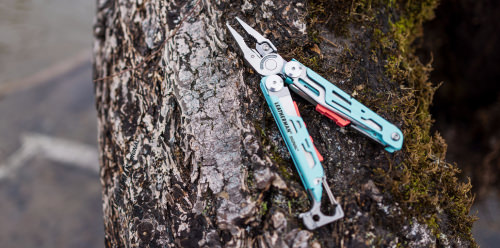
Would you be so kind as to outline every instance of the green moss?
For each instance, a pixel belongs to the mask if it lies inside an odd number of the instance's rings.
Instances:
[[[259,213],[260,216],[265,216],[265,214],[266,214],[268,210],[267,203],[268,202],[264,201],[261,204],[261,205]]]
[[[400,179],[393,173],[388,181],[392,183],[392,193],[402,201],[407,203],[407,209],[412,209],[411,214],[426,222],[431,227],[437,235],[440,225],[446,225],[459,235],[473,242],[470,231],[474,218],[468,215],[473,198],[470,193],[470,184],[458,182],[457,177],[458,169],[445,161],[446,144],[439,134],[430,135],[430,129],[433,121],[429,109],[436,88],[428,81],[428,75],[431,70],[431,66],[422,64],[414,54],[416,49],[412,46],[414,39],[422,34],[422,23],[433,17],[433,10],[437,3],[433,0],[418,2],[401,2],[398,7],[403,14],[395,22],[389,21],[390,30],[382,35],[377,33],[381,50],[387,56],[386,73],[389,78],[411,89],[403,94],[404,100],[397,105],[405,106],[404,110],[397,111],[403,118],[404,124],[403,129],[406,137],[404,149],[405,155]],[[445,222],[439,216],[438,209],[443,209],[450,222]],[[391,41],[397,45],[392,46]]]
[[[401,161],[387,168],[377,168],[373,170],[374,176],[380,178],[380,183],[402,207],[407,219],[416,218],[432,229],[438,239],[440,230],[449,230],[450,234],[462,237],[475,246],[471,233],[472,222],[476,219],[468,214],[473,201],[470,183],[459,182],[457,178],[459,171],[456,165],[445,162],[446,144],[438,133],[432,135],[430,130],[433,122],[429,109],[436,87],[427,79],[432,68],[430,64],[423,64],[415,55],[415,48],[413,44],[416,38],[422,35],[422,23],[434,17],[434,10],[437,5],[437,0],[412,1],[408,0],[357,0],[351,2],[324,0],[310,0],[308,7],[309,12],[308,23],[309,45],[323,43],[317,24],[330,29],[338,36],[351,37],[349,26],[365,27],[369,37],[366,50],[372,62],[383,64],[385,71],[384,78],[379,79],[395,86],[391,92],[394,96],[384,97],[385,92],[373,91],[367,87],[357,92],[359,100],[369,106],[377,106],[375,111],[394,116],[402,121],[402,130],[405,136],[403,151],[397,154],[393,160]],[[308,45],[291,51],[288,57],[295,57],[320,74],[333,74],[332,68],[325,72],[324,59],[308,50]],[[346,47],[341,57],[347,65],[356,60],[356,52]]]

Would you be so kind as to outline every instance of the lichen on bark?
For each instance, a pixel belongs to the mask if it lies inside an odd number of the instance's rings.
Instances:
[[[197,6],[194,2],[101,0],[98,4],[94,33],[94,78],[102,78],[135,66],[157,51],[156,55],[139,67],[95,84],[98,118],[106,243],[107,247],[222,246],[302,247],[315,246],[391,246],[466,245],[473,244],[470,235],[470,218],[467,213],[470,202],[467,185],[456,187],[455,167],[443,161],[445,148],[439,136],[429,136],[430,119],[428,105],[432,98],[433,86],[425,79],[429,70],[414,57],[411,44],[435,3],[340,1],[201,1]],[[325,158],[323,165],[330,184],[346,213],[345,219],[314,231],[306,231],[297,217],[298,213],[308,211],[309,203],[293,164],[258,86],[259,76],[244,64],[240,52],[225,28],[225,21],[231,22],[237,15],[271,39],[286,59],[296,58],[322,75],[401,128],[406,135],[405,148],[394,155],[387,154],[378,145],[352,130],[337,127],[329,120],[314,112],[312,107],[297,97],[299,108],[318,149]],[[193,15],[181,21],[194,8]],[[178,32],[168,39],[178,26]]]

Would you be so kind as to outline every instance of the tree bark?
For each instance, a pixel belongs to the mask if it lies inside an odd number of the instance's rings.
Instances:
[[[420,34],[422,21],[428,18],[436,4],[431,1],[416,5],[410,2],[319,1],[203,0],[198,3],[193,1],[99,0],[94,30],[94,74],[99,133],[101,171],[106,247],[236,247],[383,246],[473,246],[474,242],[470,235],[471,219],[468,215],[471,201],[468,185],[457,182],[455,167],[443,161],[446,147],[439,135],[430,136],[430,117],[428,107],[432,99],[433,87],[426,79],[430,67],[422,65],[413,54],[412,42]],[[232,24],[237,15],[272,40],[286,60],[296,58],[402,129],[405,134],[404,149],[392,155],[383,151],[382,147],[351,129],[337,127],[333,122],[315,112],[311,106],[294,95],[302,115],[319,151],[325,159],[323,166],[332,190],[345,211],[345,218],[313,231],[306,231],[297,215],[309,209],[309,201],[258,85],[260,78],[244,62],[243,57],[225,26],[226,20]]]

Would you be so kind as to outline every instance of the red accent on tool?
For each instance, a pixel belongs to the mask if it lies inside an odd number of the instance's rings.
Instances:
[[[316,111],[317,111],[323,115],[333,120],[338,126],[343,127],[348,126],[346,125],[350,124],[350,121],[343,118],[338,115],[332,111],[326,108],[319,104],[317,105],[316,106]]]
[[[320,162],[323,162],[324,159],[317,149],[314,144],[314,142],[311,136],[310,137],[311,141],[313,142],[313,146],[318,157]],[[300,117],[300,113],[299,112],[298,107],[295,101],[293,101],[296,112],[299,117]],[[304,124],[305,126],[305,123]]]
[[[295,101],[293,101],[294,106],[297,114],[300,118],[301,117],[299,112],[298,107]]]
[[[323,162],[324,159],[317,149],[314,144],[314,142],[311,136],[310,137],[311,141],[313,142],[313,146],[318,157],[320,162]]]

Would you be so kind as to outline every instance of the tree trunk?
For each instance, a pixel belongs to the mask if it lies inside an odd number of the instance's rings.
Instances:
[[[312,247],[405,246],[421,247],[438,246],[475,246],[470,231],[473,219],[468,213],[472,199],[469,185],[457,181],[455,166],[443,161],[447,146],[438,134],[430,135],[431,118],[428,109],[435,88],[426,79],[431,66],[424,65],[415,57],[412,43],[421,33],[421,22],[432,17],[435,1],[302,1],[226,0],[215,1],[99,0],[94,32],[94,74],[98,122],[106,247],[193,247],[204,246]],[[320,74],[402,129],[405,135],[403,149],[393,154],[386,153],[379,145],[349,128],[340,128],[317,112],[298,96],[294,96],[316,146],[325,159],[323,165],[329,184],[345,212],[344,218],[330,225],[311,231],[306,230],[298,218],[299,213],[307,211],[310,204],[291,159],[258,86],[260,77],[245,64],[241,53],[225,26],[226,20],[236,27],[235,16],[240,17],[272,41],[286,60],[295,58]]]

